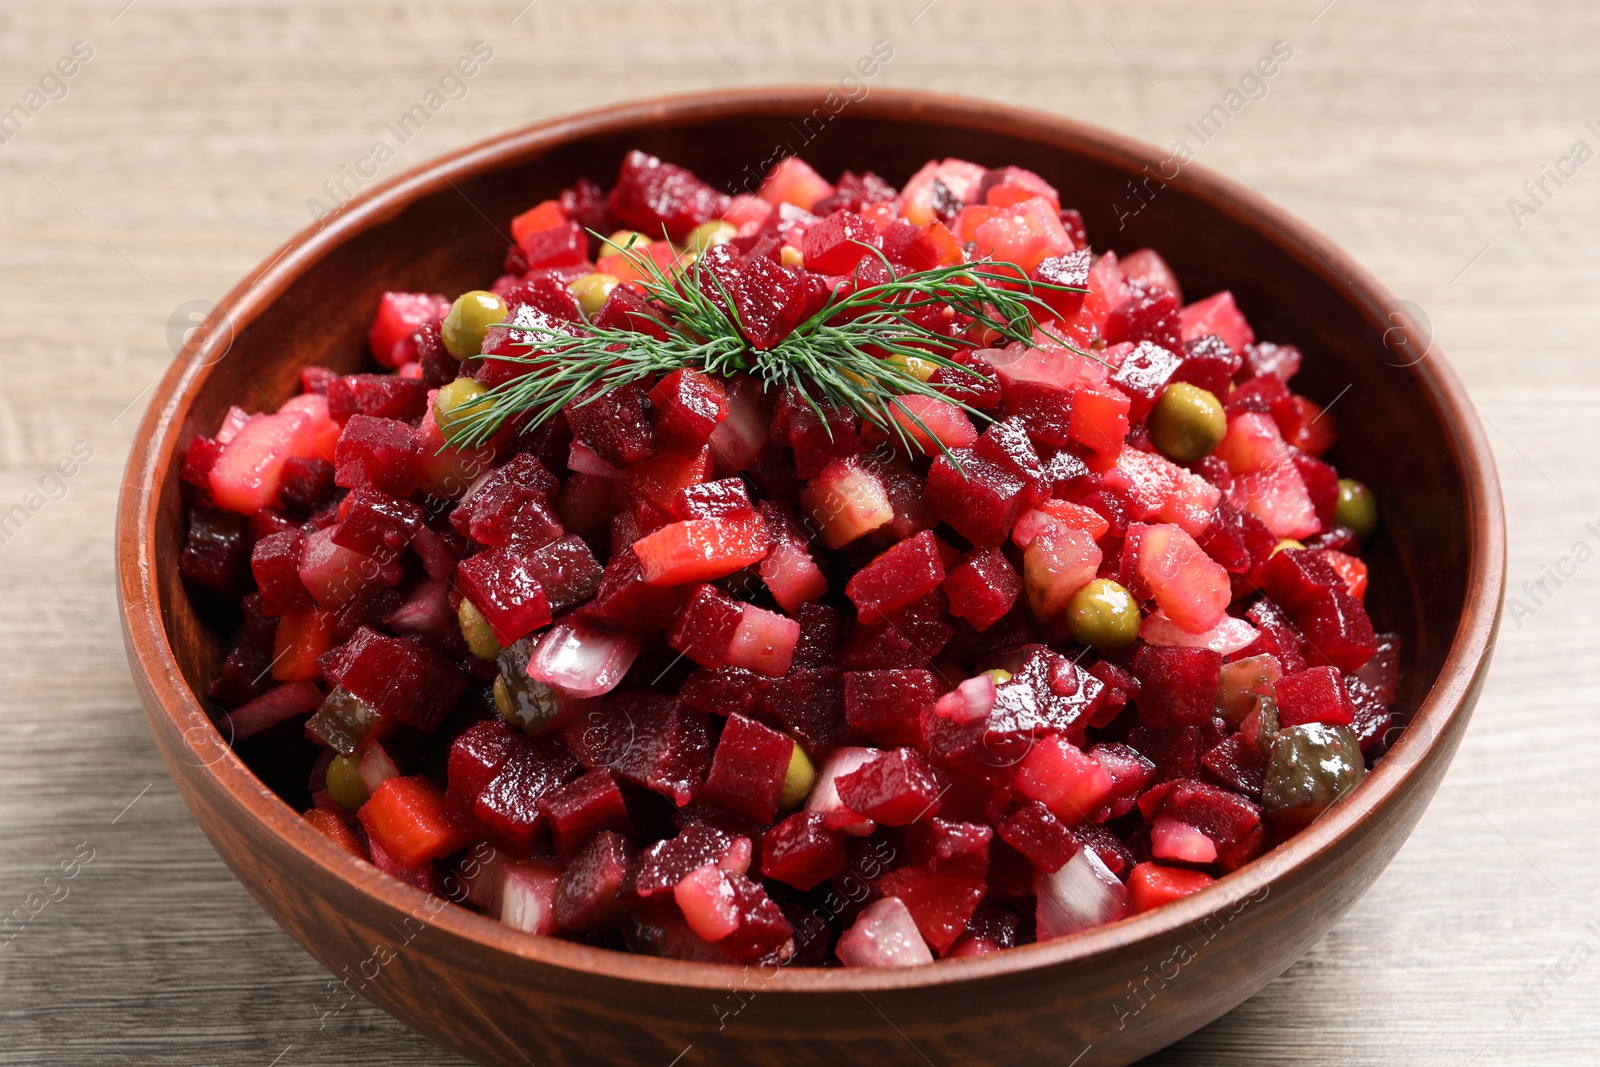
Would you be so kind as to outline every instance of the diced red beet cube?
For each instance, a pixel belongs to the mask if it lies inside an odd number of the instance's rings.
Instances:
[[[848,671],[843,674],[846,718],[851,727],[863,733],[877,745],[885,747],[916,745],[920,740],[921,710],[939,698],[939,686],[931,671],[903,668],[872,671]]]
[[[1279,660],[1283,671],[1290,674],[1306,667],[1305,639],[1293,622],[1282,610],[1269,600],[1258,600],[1246,611],[1246,618],[1257,628],[1259,636],[1256,643],[1238,653],[1240,657],[1263,654],[1269,654]]]
[[[849,274],[864,257],[872,254],[872,249],[879,244],[877,230],[869,220],[859,215],[841,211],[830,215],[807,228],[803,238],[802,248],[806,269],[824,274],[841,275]]]
[[[1233,733],[1202,755],[1201,765],[1224,786],[1238,793],[1259,799],[1264,782],[1265,759],[1259,747],[1240,733]]]
[[[335,468],[333,464],[319,457],[292,457],[284,462],[278,493],[284,505],[300,515],[310,515],[330,502],[334,487]]]
[[[773,682],[762,700],[762,717],[780,725],[785,733],[793,737],[813,760],[820,760],[842,742],[848,728],[845,712],[841,671],[832,667],[798,667]]]
[[[575,322],[584,318],[567,283],[588,271],[574,264],[566,264],[559,267],[534,268],[520,272],[523,276],[521,281],[500,292],[510,314],[507,320],[516,322],[518,310],[528,307],[560,320]]]
[[[615,466],[624,467],[649,459],[657,450],[652,427],[646,413],[644,391],[636,385],[630,384],[608,388],[592,387],[562,411],[575,437],[607,462]]]
[[[382,419],[364,415],[352,415],[339,437],[335,455],[335,483],[348,489],[367,486],[395,497],[409,497],[416,489],[416,461],[418,454],[417,434],[408,424],[392,419]]]
[[[686,170],[634,149],[625,158],[610,196],[610,210],[618,221],[655,239],[663,233],[674,242],[683,243],[698,224],[723,216],[729,205],[729,196],[717,191]]]
[[[567,220],[554,226],[525,233],[519,238],[518,245],[531,269],[578,264],[587,260],[588,246],[586,237],[580,224],[573,220]]]
[[[998,766],[1014,766],[1031,748],[1037,739],[1055,732],[1075,744],[1083,742],[1089,719],[1096,713],[1105,689],[1100,681],[1068,659],[1041,646],[1032,647],[1011,679],[996,687],[995,705],[983,727],[983,753]]]
[[[1312,606],[1329,590],[1346,588],[1343,579],[1319,551],[1287,548],[1273,553],[1256,574],[1256,581],[1275,603],[1292,614]]]
[[[681,520],[728,517],[750,514],[755,510],[744,482],[741,478],[728,478],[685,486],[674,495],[669,505],[672,516]]]
[[[444,719],[468,685],[466,677],[452,664],[409,640],[382,635],[363,626],[344,644],[328,653],[321,662],[325,676],[385,716],[394,718],[429,733]]]
[[[440,320],[449,310],[452,302],[441,294],[390,292],[382,293],[377,313],[368,336],[370,350],[379,363],[386,367],[398,367],[401,361],[396,358],[396,347],[404,342],[422,325]]]
[[[302,368],[300,375],[301,390],[305,393],[320,395],[326,395],[329,386],[333,380],[339,377],[338,373],[330,368],[313,365]],[[445,299],[444,305],[447,311],[450,302]]]
[[[723,666],[727,652],[745,608],[713,585],[702,583],[694,588],[667,636],[667,644],[701,666],[714,669]]]
[[[885,498],[893,514],[889,521],[876,531],[878,537],[904,540],[923,530],[933,529],[937,521],[922,502],[924,479],[896,458],[876,465],[875,472],[882,485]]]
[[[1355,720],[1355,709],[1338,670],[1331,666],[1313,667],[1278,678],[1274,688],[1274,696],[1278,705],[1280,726],[1285,729],[1314,722],[1330,725],[1350,726]]]
[[[976,550],[951,570],[944,580],[943,587],[949,599],[951,614],[966,619],[978,631],[987,630],[1007,614],[1023,591],[1021,578],[1001,551],[992,548]]]
[[[1072,288],[1065,290],[1042,288],[1035,289],[1034,295],[1043,301],[1062,319],[1076,315],[1083,305],[1093,255],[1088,248],[1078,248],[1071,252],[1046,258],[1039,263],[1030,276],[1033,281]]]
[[[410,501],[398,499],[364,486],[347,495],[347,509],[333,536],[333,543],[374,558],[394,558],[407,547],[426,522],[427,514],[420,506]]]
[[[1159,813],[1196,828],[1216,843],[1218,861],[1226,871],[1236,869],[1259,852],[1264,838],[1261,806],[1231,791],[1199,782],[1186,780],[1177,782],[1161,806]]]
[[[631,860],[625,840],[613,831],[602,831],[594,836],[563,872],[554,908],[556,923],[562,929],[581,932],[601,931],[614,926],[624,914],[623,888]]]
[[[1211,523],[1197,540],[1198,547],[1232,574],[1241,575],[1250,573],[1272,556],[1279,541],[1254,514],[1234,508],[1224,500],[1218,504]]]
[[[446,809],[462,831],[472,832],[476,827],[473,811],[478,798],[522,740],[522,735],[509,727],[504,720],[498,718],[479,722],[462,732],[451,745],[447,768]]]
[[[188,581],[216,593],[227,596],[237,596],[247,585],[247,577],[250,573],[251,553],[243,516],[210,508],[197,507],[190,510],[185,544],[179,560],[180,574]]]
[[[457,586],[486,618],[502,646],[508,645],[537,629],[550,623],[552,615],[550,606],[533,568],[522,554],[508,549],[491,549],[462,561],[457,568]]]
[[[197,434],[188,444],[180,473],[180,480],[184,483],[209,491],[210,481],[210,472],[225,446],[213,438]],[[280,484],[280,497],[282,492]]]
[[[743,668],[724,666],[715,670],[698,669],[690,674],[679,691],[680,698],[691,708],[724,717],[734,714],[750,715],[761,706],[764,694],[772,683],[772,679]]]
[[[773,822],[777,812],[779,799],[795,743],[786,736],[741,715],[729,716],[719,740],[701,794],[702,799],[725,810],[764,825]]]
[[[1377,639],[1362,601],[1352,596],[1341,587],[1324,592],[1311,606],[1301,610],[1296,616],[1305,636],[1308,660],[1315,665],[1332,665],[1343,671],[1357,671],[1378,649]]]
[[[1017,794],[1042,803],[1066,824],[1073,825],[1085,821],[1111,792],[1115,784],[1111,776],[1101,763],[1059,736],[1039,741],[1017,766],[1013,784]]]
[[[1211,392],[1220,399],[1226,399],[1230,384],[1242,363],[1242,357],[1231,349],[1220,337],[1209,335],[1186,342],[1182,349],[1182,362],[1169,380],[1173,382],[1188,382]]]
[[[1130,298],[1112,310],[1108,315],[1101,334],[1110,345],[1125,342],[1151,343],[1169,350],[1178,350],[1183,343],[1182,326],[1178,297],[1171,291],[1134,286]]]
[[[931,874],[982,879],[988,871],[993,828],[982,823],[956,821],[936,817],[918,821],[907,831],[906,852],[908,861]]]
[[[790,389],[781,396],[773,417],[773,433],[783,435],[778,439],[792,448],[795,473],[802,478],[817,478],[833,461],[848,459],[862,453],[862,443],[856,427],[856,420],[847,410],[819,403],[820,413],[802,398],[798,391]]]
[[[810,603],[799,606],[794,615],[801,626],[801,636],[796,646],[794,661],[795,666],[814,667],[830,665],[842,639],[844,624],[838,610],[829,605]]]
[[[1141,725],[1154,728],[1200,724],[1209,721],[1214,712],[1222,664],[1222,655],[1208,648],[1152,645],[1140,645],[1134,658],[1133,673],[1140,683],[1139,712]]]
[[[544,827],[544,817],[539,804],[540,799],[571,778],[579,769],[578,763],[566,749],[554,741],[535,741],[524,738],[518,741],[494,777],[482,790],[473,808],[477,821],[517,851],[528,849]]]
[[[945,572],[936,539],[931,531],[925,531],[899,542],[855,573],[845,587],[846,594],[856,605],[859,618],[868,623],[881,622],[888,613],[904,607],[934,591],[944,579]]]
[[[1204,747],[1200,726],[1173,726],[1154,728],[1139,726],[1129,732],[1128,744],[1153,763],[1156,768],[1158,781],[1165,782],[1174,779],[1191,777],[1197,773]]]
[[[561,537],[565,531],[540,489],[501,478],[501,472],[496,472],[467,500],[457,506],[450,516],[452,527],[478,543],[492,547],[516,546],[526,550],[537,549]]]
[[[598,832],[608,830],[626,833],[631,826],[621,791],[609,770],[602,768],[590,771],[549,791],[539,798],[539,809],[549,825],[557,854],[564,857],[573,855]]]
[[[1121,816],[1131,810],[1138,796],[1155,781],[1157,770],[1155,764],[1134,748],[1126,744],[1113,742],[1097,744],[1088,753],[1097,760],[1106,771],[1112,782],[1111,788],[1102,801],[1102,807],[1090,816],[1098,822]]]
[[[885,256],[891,263],[914,271],[927,270],[938,266],[940,261],[939,249],[925,231],[903,219],[895,219],[878,235]]]
[[[708,863],[716,864],[728,868],[734,865],[737,842],[743,841],[748,846],[748,840],[736,836],[708,822],[696,821],[688,823],[673,837],[656,842],[641,852],[638,862],[634,890],[637,895],[646,900],[670,894],[679,881],[690,872]]]
[[[804,810],[788,817],[774,826],[763,836],[761,871],[763,875],[805,891],[844,870],[846,860],[845,848],[838,837],[829,829],[826,817],[819,811]]]
[[[877,882],[876,889],[887,897],[897,898],[906,904],[923,938],[936,953],[944,956],[965,930],[987,887],[982,878],[931,874],[915,866],[905,866],[892,871]]]
[[[958,350],[947,357],[959,367],[938,366],[927,380],[929,385],[936,387],[949,399],[986,413],[996,411],[1003,401],[1003,390],[995,369],[981,359]]]
[[[649,392],[652,405],[652,420],[656,439],[665,447],[686,450],[696,449],[705,444],[715,429],[727,416],[729,408],[725,391],[719,383],[699,371],[681,367],[665,375]]]
[[[621,471],[622,481],[634,502],[643,502],[662,514],[668,513],[676,496],[681,490],[703,482],[711,470],[709,447],[704,446],[692,452],[663,451],[650,459]]]
[[[642,634],[667,627],[692,590],[687,586],[658,587],[645,584],[639,560],[630,547],[614,554],[604,567],[599,587],[592,600],[580,609],[581,616],[597,624],[628,632]]]
[[[272,615],[308,610],[313,606],[312,597],[301,581],[298,573],[299,559],[303,535],[297,530],[270,535],[257,541],[251,553],[251,569],[261,595],[263,610]]]
[[[1044,465],[1030,437],[1024,420],[1014,416],[988,426],[972,447],[978,455],[1002,466],[1026,482],[1029,503],[1037,503],[1050,495],[1044,473]]]
[[[714,874],[728,890],[736,922],[732,931],[718,940],[717,944],[727,950],[737,960],[752,961],[776,952],[783,956],[792,951],[793,930],[782,910],[767,894],[764,888],[741,873],[729,872],[712,866]],[[692,907],[692,895],[684,892],[681,883],[674,896],[687,918]]]
[[[420,380],[402,377],[392,374],[356,374],[333,379],[327,390],[329,416],[342,424],[350,415],[361,414],[376,417],[410,421],[421,417],[427,404],[427,388]]]
[[[1071,830],[1042,804],[1036,801],[1029,801],[1007,816],[996,831],[1000,838],[1023,855],[1039,870],[1050,873],[1060,870],[1081,848],[1081,843]]]
[[[1285,383],[1298,374],[1303,359],[1300,350],[1292,345],[1282,345],[1269,342],[1257,342],[1244,348],[1245,370],[1244,378],[1253,379],[1265,376],[1273,376]]]
[[[904,826],[937,814],[940,801],[940,789],[931,768],[916,748],[900,747],[886,753],[877,759],[838,779],[836,783],[840,799],[848,808],[887,826]]]
[[[700,715],[685,708],[678,699],[647,693],[629,695],[635,699],[613,703],[612,707],[623,716],[627,737],[621,753],[615,757],[612,766],[619,777],[664,796],[683,808],[697,794],[704,782],[711,756],[705,721]]]
[[[1025,500],[1026,484],[1020,476],[969,449],[953,449],[950,455],[935,456],[930,467],[923,501],[930,511],[979,547],[998,546],[1009,533]]]
[[[840,662],[846,669],[887,669],[924,666],[942,650],[954,634],[954,629],[948,623],[948,604],[942,592],[937,590],[924,598],[888,615],[883,623],[868,625],[857,623],[840,653]]]
[[[1136,423],[1145,421],[1160,394],[1179,366],[1181,359],[1168,348],[1156,343],[1142,341],[1125,358],[1111,380],[1132,399],[1129,418]]]
[[[544,591],[552,611],[560,611],[586,601],[594,595],[600,584],[602,569],[588,545],[581,537],[569,534],[536,550],[526,560],[531,574]]]

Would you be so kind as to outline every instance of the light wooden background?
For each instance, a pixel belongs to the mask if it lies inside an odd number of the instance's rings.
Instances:
[[[1600,509],[1596,286],[1600,281],[1600,162],[1589,163],[1517,225],[1506,203],[1581,140],[1600,151],[1599,9],[1588,0],[1142,0],[745,3],[508,1],[314,3],[309,0],[9,0],[0,11],[0,108],[17,101],[77,40],[94,56],[0,153],[0,513],[21,502],[42,504],[0,554],[0,914],[37,892],[60,895],[0,950],[0,1062],[24,1064],[428,1064],[455,1061],[365,1003],[330,1017],[321,969],[259,911],[195,829],[149,742],[122,657],[112,582],[112,511],[125,452],[151,384],[170,360],[169,316],[192,301],[212,300],[309,219],[306,205],[480,38],[494,59],[384,170],[385,176],[507,127],[611,101],[700,87],[835,81],[879,38],[895,51],[876,83],[979,94],[1101,124],[1167,147],[1279,39],[1295,49],[1276,79],[1199,153],[1199,161],[1247,182],[1335,239],[1427,314],[1490,427],[1509,505],[1512,587],[1533,612],[1506,624],[1488,689],[1454,768],[1413,838],[1374,888],[1308,957],[1230,1015],[1155,1058],[1161,1064],[1593,1064],[1600,1032],[1600,902],[1596,828],[1598,561],[1535,603],[1519,590],[1583,541],[1600,550]],[[80,440],[94,456],[61,485],[42,478]],[[45,878],[76,853],[94,857],[63,885]]]

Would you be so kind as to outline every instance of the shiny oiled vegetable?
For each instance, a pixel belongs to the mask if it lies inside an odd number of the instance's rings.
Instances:
[[[1149,427],[1152,441],[1161,452],[1178,462],[1189,462],[1207,455],[1221,442],[1227,431],[1227,418],[1223,407],[1214,394],[1191,383],[1179,382],[1166,387],[1150,416]]]
[[[484,290],[472,290],[458,297],[445,317],[441,327],[441,336],[447,350],[458,359],[470,359],[481,354],[484,336],[489,326],[504,321],[508,308],[499,296]]]
[[[1367,540],[1375,531],[1378,520],[1377,502],[1373,493],[1366,485],[1353,479],[1341,478],[1338,482],[1338,495],[1335,513],[1335,522],[1352,528],[1360,539]]]
[[[1303,823],[1314,819],[1363,779],[1365,768],[1357,738],[1347,727],[1310,723],[1279,731],[1273,743],[1263,791],[1263,805],[1268,816],[1278,822]]]
[[[1141,618],[1138,603],[1128,590],[1118,583],[1108,579],[1095,579],[1074,594],[1068,604],[1068,620],[1070,633],[1079,643],[1099,649],[1119,649],[1131,644],[1138,635]]]

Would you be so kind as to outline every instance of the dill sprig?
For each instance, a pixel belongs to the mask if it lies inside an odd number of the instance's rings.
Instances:
[[[528,426],[538,426],[572,403],[588,403],[606,392],[680,368],[694,368],[719,377],[741,372],[759,378],[768,389],[792,388],[819,417],[825,406],[847,411],[911,448],[907,422],[931,439],[938,440],[902,398],[924,396],[950,401],[980,419],[986,416],[921,379],[890,356],[912,357],[980,378],[979,373],[950,357],[981,344],[969,336],[949,336],[919,321],[919,311],[948,308],[989,332],[985,343],[1030,342],[1044,304],[1040,290],[1084,291],[1075,287],[1027,280],[1015,265],[985,260],[912,272],[897,278],[881,250],[864,246],[883,263],[892,279],[830,297],[823,307],[771,348],[758,348],[747,340],[733,296],[700,259],[668,272],[631,245],[621,252],[641,275],[646,297],[667,315],[656,324],[665,336],[592,324],[504,324],[522,333],[528,352],[492,358],[529,365],[530,372],[495,386],[452,420],[448,435],[455,446],[482,445],[510,420],[529,415]]]

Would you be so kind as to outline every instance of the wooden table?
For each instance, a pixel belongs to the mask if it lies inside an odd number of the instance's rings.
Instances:
[[[1600,740],[1595,679],[1600,532],[1594,285],[1600,281],[1600,163],[1578,164],[1600,150],[1599,8],[1583,1],[1169,0],[986,4],[968,0],[740,5],[624,2],[309,3],[304,0],[53,0],[0,13],[0,107],[40,105],[0,148],[0,515],[22,504],[21,520],[0,530],[0,726],[0,912],[48,901],[0,950],[0,1063],[437,1064],[451,1058],[363,1002],[335,1013],[324,972],[253,904],[196,830],[151,746],[125,667],[112,588],[111,515],[126,446],[183,321],[309,220],[308,201],[356,167],[397,120],[481,39],[494,55],[379,171],[383,177],[508,126],[669,89],[839,80],[880,39],[894,54],[874,83],[969,93],[1068,114],[1166,146],[1183,139],[1203,163],[1248,182],[1343,245],[1427,315],[1491,428],[1510,510],[1513,607],[1476,721],[1435,804],[1386,875],[1313,952],[1246,1004],[1153,1060],[1162,1064],[1592,1064],[1600,1034],[1600,914],[1593,753]],[[1281,40],[1293,54],[1204,145],[1187,129]]]

